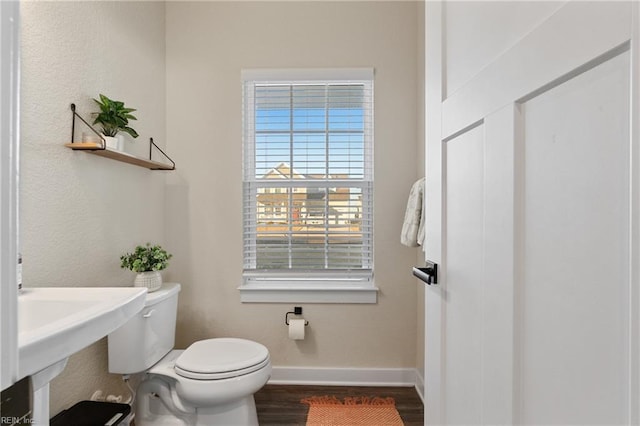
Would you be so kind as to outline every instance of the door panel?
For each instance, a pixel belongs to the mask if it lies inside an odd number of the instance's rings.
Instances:
[[[475,75],[473,79],[442,100],[442,126],[443,138],[448,137],[511,102],[516,101],[542,88],[569,73],[624,45],[630,39],[631,21],[631,2],[570,1],[533,31],[522,34],[522,39]],[[504,2],[513,5],[518,1]],[[442,79],[447,82],[448,75]]]
[[[522,413],[524,424],[622,424],[626,415],[628,368],[629,234],[629,53],[627,52],[523,104],[524,140],[524,216],[522,304]]]
[[[482,382],[481,334],[482,303],[483,279],[482,273],[483,267],[484,202],[483,197],[484,180],[483,141],[483,127],[479,126],[446,143],[446,166],[447,174],[446,191],[448,203],[446,221],[449,232],[447,255],[449,270],[448,282],[452,283],[446,296],[450,303],[454,303],[460,308],[446,312],[447,334],[447,346],[451,349],[445,373],[447,380],[446,411],[451,414],[450,419],[453,423],[466,424],[476,424],[480,418]]]

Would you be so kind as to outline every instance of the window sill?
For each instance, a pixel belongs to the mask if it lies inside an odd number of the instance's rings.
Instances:
[[[263,284],[257,285],[246,284],[239,287],[241,298],[241,302],[246,303],[349,303],[372,304],[377,303],[377,298],[378,288],[370,285],[364,286],[327,286],[311,285],[302,287],[271,284],[267,285]]]

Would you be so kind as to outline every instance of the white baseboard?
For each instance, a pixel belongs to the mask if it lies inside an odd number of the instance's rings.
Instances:
[[[274,366],[268,384],[346,386],[387,386],[412,387],[417,385],[418,370],[410,368],[342,368],[320,367],[284,367]]]
[[[425,403],[425,399],[424,395],[425,387],[424,378],[420,372],[420,371],[416,370],[416,380],[415,387],[418,394],[423,403],[424,406]]]

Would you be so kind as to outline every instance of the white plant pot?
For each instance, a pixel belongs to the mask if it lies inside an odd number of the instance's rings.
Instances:
[[[119,135],[118,135],[114,137],[106,136],[102,135],[105,140],[107,149],[121,151],[124,149],[124,139]]]
[[[148,287],[148,292],[152,292],[159,289],[162,284],[162,276],[160,271],[145,271],[137,274],[134,282],[135,287]]]

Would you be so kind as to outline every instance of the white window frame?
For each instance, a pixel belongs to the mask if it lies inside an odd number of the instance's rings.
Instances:
[[[252,269],[243,271],[243,280],[239,288],[242,302],[291,303],[377,303],[378,288],[374,285],[373,272],[373,264],[370,269],[337,271],[333,270],[287,271],[280,275]],[[243,170],[255,170],[255,164],[251,164],[252,160],[247,150],[253,150],[254,114],[252,101],[248,97],[246,91],[254,85],[261,83],[294,82],[367,81],[373,96],[373,80],[374,72],[372,68],[349,68],[347,69],[262,69],[242,70],[243,96],[243,148],[245,152]],[[373,183],[373,122],[365,123],[371,133],[371,142],[366,155],[370,160],[370,175],[366,178]],[[373,119],[373,110],[365,112],[365,118]],[[372,237],[366,244],[373,245]],[[247,180],[246,173],[243,177],[243,182]],[[373,258],[371,253],[371,264]]]

